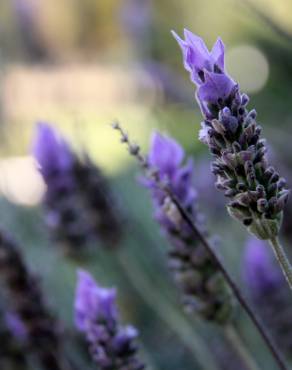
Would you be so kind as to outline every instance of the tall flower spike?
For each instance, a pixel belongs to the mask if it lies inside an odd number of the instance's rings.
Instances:
[[[88,272],[80,270],[78,273],[78,280],[76,289],[75,308],[75,322],[77,329],[84,333],[89,344],[92,357],[101,370],[141,370],[145,368],[137,356],[137,347],[134,342],[138,334],[135,328],[131,326],[121,326],[119,319],[119,315],[116,304],[116,293],[115,289],[109,289],[99,286]]]
[[[203,41],[188,31],[185,31],[185,41],[175,36],[183,50],[184,63],[197,87],[196,95],[204,118],[199,136],[200,140],[208,146],[213,156],[212,171],[217,177],[217,188],[224,191],[225,196],[231,199],[227,206],[231,216],[243,223],[249,231],[260,239],[270,240],[278,259],[292,288],[292,270],[282,248],[276,239],[278,235],[281,224],[283,210],[290,192],[285,188],[286,182],[267,162],[265,140],[260,138],[262,128],[257,123],[255,110],[248,111],[247,106],[249,99],[245,94],[240,93],[239,87],[227,74],[224,68],[224,48],[221,41],[217,41],[211,53],[206,51],[206,46],[202,46]],[[196,78],[192,77],[195,73]]]
[[[155,216],[160,225],[162,230],[168,238],[172,246],[169,255],[169,265],[174,274],[174,278],[183,294],[183,300],[188,310],[195,311],[205,319],[223,323],[229,320],[232,312],[232,301],[230,292],[221,273],[218,269],[216,264],[191,230],[183,221],[173,204],[163,191],[157,188],[157,184],[148,180],[144,183],[151,190],[155,211]],[[188,211],[205,237],[209,238],[204,223],[204,217],[198,212],[196,199],[197,195],[193,185],[193,164],[191,160],[184,164],[184,152],[182,148],[174,139],[154,133],[152,137],[151,146],[148,158],[149,165],[157,171],[162,181],[165,181],[181,203]]]
[[[46,222],[53,235],[59,242],[63,242],[70,252],[76,253],[83,246],[99,238],[106,245],[116,245],[121,238],[122,230],[120,216],[107,182],[100,171],[93,163],[87,155],[79,156],[74,153],[67,141],[63,138],[49,125],[43,123],[38,125],[36,136],[33,147],[33,152],[39,166],[40,171],[47,186],[47,190],[44,199],[44,204],[46,212]]]
[[[250,296],[258,311],[273,334],[277,342],[290,358],[292,358],[292,318],[290,293],[283,277],[273,262],[271,253],[266,243],[254,238],[250,238],[247,242],[244,256],[242,264],[242,276],[249,290]]]
[[[4,284],[8,301],[12,312],[19,320],[26,332],[26,339],[28,347],[37,355],[43,368],[47,370],[63,370],[63,363],[61,351],[61,344],[59,334],[59,327],[55,319],[48,310],[45,304],[44,299],[40,290],[37,277],[30,273],[24,262],[17,246],[13,240],[3,232],[0,232],[0,277]]]

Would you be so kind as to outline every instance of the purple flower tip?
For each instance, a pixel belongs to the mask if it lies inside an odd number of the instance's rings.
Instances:
[[[176,168],[180,165],[182,161],[184,156],[184,152],[182,148],[175,140],[171,138],[166,136],[162,136],[160,133],[154,132],[151,139],[151,147],[148,159],[151,166],[155,167],[159,170],[162,175],[166,175],[171,176]]]
[[[100,319],[111,322],[117,320],[118,314],[116,304],[116,291],[114,288],[108,289],[99,286],[90,274],[83,270],[78,270],[78,277],[75,302],[75,321],[76,325],[80,331],[88,331],[88,326]]]
[[[191,76],[191,80],[199,86],[204,83],[205,79],[205,71],[213,72],[214,71],[224,73],[224,59],[225,47],[221,39],[218,38],[210,53],[204,42],[201,38],[186,29],[185,28],[184,33],[185,40],[181,39],[173,30],[172,33],[179,44],[182,50],[185,69],[189,71]]]
[[[40,170],[46,180],[51,174],[57,171],[65,171],[69,169],[72,165],[73,159],[74,158],[68,143],[58,134],[58,132],[49,125],[45,123],[39,123],[36,129],[36,133],[32,148],[33,154],[37,161],[40,167]]]
[[[168,182],[173,191],[185,207],[193,207],[196,196],[196,193],[193,186],[193,163],[190,159],[186,164],[183,163],[185,155],[183,148],[173,139],[167,136],[155,132],[152,136],[148,159],[150,166],[158,170],[160,178],[164,181]],[[147,180],[142,184],[151,189],[156,212],[155,213],[156,219],[163,224],[168,224],[168,221],[161,207],[165,199],[165,195],[157,186],[154,182]]]
[[[182,50],[184,66],[186,70],[190,73],[191,80],[195,83],[198,88],[197,97],[201,109],[206,116],[208,116],[208,104],[216,104],[219,99],[223,101],[229,97],[236,83],[226,74],[224,60],[225,48],[224,44],[219,37],[210,52],[201,38],[187,30],[184,30],[184,40],[179,37],[173,30],[172,33]]]

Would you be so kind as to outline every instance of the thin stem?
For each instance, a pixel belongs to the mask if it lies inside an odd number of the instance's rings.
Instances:
[[[279,241],[277,237],[276,237],[269,240],[271,246],[280,265],[284,275],[289,285],[290,289],[292,289],[292,267],[284,250]]]
[[[227,338],[236,351],[239,356],[243,361],[243,364],[244,362],[246,368],[250,370],[260,370],[259,366],[251,355],[249,350],[247,349],[245,344],[240,337],[238,333],[232,325],[226,325],[224,329],[225,334]]]
[[[118,123],[113,123],[113,128],[119,132],[121,136],[121,142],[126,144],[128,147],[129,153],[137,159],[143,169],[152,181],[155,181],[157,185],[170,199],[176,207],[182,218],[194,233],[203,246],[204,246],[217,265],[218,269],[220,270],[231,290],[257,329],[267,346],[275,360],[281,370],[288,370],[280,354],[262,324],[257,317],[257,316],[244,297],[232,277],[226,269],[220,258],[210,244],[197,227],[191,216],[188,213],[172,191],[167,185],[161,182],[158,171],[154,170],[149,164],[147,160],[140,152],[140,146],[130,142],[128,135],[124,131]]]

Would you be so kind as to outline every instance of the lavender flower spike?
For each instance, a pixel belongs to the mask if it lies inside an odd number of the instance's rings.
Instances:
[[[33,145],[33,154],[37,161],[40,171],[47,186],[47,190],[43,201],[45,208],[46,222],[54,238],[66,247],[66,251],[75,254],[79,252],[82,247],[98,240],[109,246],[116,245],[122,234],[118,210],[106,180],[99,169],[94,165],[87,154],[80,156],[74,153],[68,142],[51,126],[41,122],[37,127],[36,135]]]
[[[143,370],[145,367],[139,360],[137,356],[137,347],[134,341],[138,334],[135,328],[131,326],[121,326],[119,320],[119,316],[116,304],[116,293],[115,289],[108,289],[99,286],[88,272],[81,270],[78,273],[78,279],[76,291],[75,308],[75,323],[77,328],[86,335],[87,340],[89,343],[92,357],[101,370]]]
[[[217,177],[217,188],[224,191],[225,196],[231,199],[227,206],[231,216],[243,223],[251,233],[260,239],[269,241],[292,290],[292,267],[282,247],[277,239],[282,221],[283,210],[288,200],[289,192],[285,187],[286,183],[285,179],[278,174],[273,167],[269,166],[266,154],[267,150],[265,140],[260,138],[262,127],[256,122],[256,110],[248,111],[247,106],[249,99],[245,94],[240,93],[239,87],[227,74],[224,68],[224,47],[219,39],[210,54],[202,40],[188,31],[185,31],[185,40],[182,40],[175,35],[183,51],[184,64],[191,76],[197,87],[196,95],[204,118],[199,136],[200,140],[208,146],[213,156],[212,171]]]
[[[184,304],[188,310],[194,311],[206,319],[222,324],[228,322],[231,316],[233,304],[229,289],[226,284],[223,277],[216,264],[191,230],[181,219],[175,207],[162,190],[158,189],[156,182],[148,180],[144,183],[151,190],[155,211],[155,216],[160,225],[162,230],[168,238],[172,247],[169,253],[169,265],[174,274],[174,278],[182,292]],[[185,155],[181,146],[171,138],[154,133],[152,139],[148,161],[151,168],[158,171],[161,181],[165,181],[181,203],[188,211],[203,234],[209,239],[204,223],[203,216],[198,212],[196,199],[197,193],[193,186],[193,177],[194,171],[191,159],[184,164]]]
[[[59,324],[55,318],[46,307],[45,301],[39,286],[39,279],[31,273],[26,266],[18,247],[12,239],[4,232],[0,231],[0,277],[4,284],[9,303],[9,307],[15,316],[13,324],[10,316],[10,329],[14,331],[14,334],[20,336],[26,342],[28,347],[36,354],[42,366],[45,370],[64,370],[64,360],[62,350],[62,344]]]
[[[242,276],[248,288],[252,300],[264,321],[268,325],[276,340],[289,357],[292,358],[292,319],[290,293],[283,277],[277,267],[273,262],[271,254],[267,244],[263,241],[251,237],[247,242],[244,256],[242,264]],[[279,313],[279,306],[281,310]]]

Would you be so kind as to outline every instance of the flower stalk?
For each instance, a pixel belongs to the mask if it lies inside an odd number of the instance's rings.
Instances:
[[[275,255],[282,269],[284,275],[289,285],[290,289],[292,289],[292,268],[287,256],[284,250],[277,237],[274,237],[269,240],[270,245],[271,245]]]
[[[146,158],[141,153],[140,147],[130,141],[128,136],[117,122],[111,126],[121,134],[121,142],[127,145],[130,155],[136,158],[141,167],[145,172],[146,176],[149,176],[149,179],[156,182],[158,188],[168,196],[176,208],[182,218],[195,234],[200,242],[206,249],[217,265],[234,295],[253,323],[258,331],[278,366],[282,370],[288,370],[282,357],[269,335],[267,333],[264,327],[253,310],[248,303],[230,274],[226,269],[220,258],[219,258],[211,245],[198,228],[192,218],[173,192],[168,185],[162,182],[158,172],[150,166]]]

